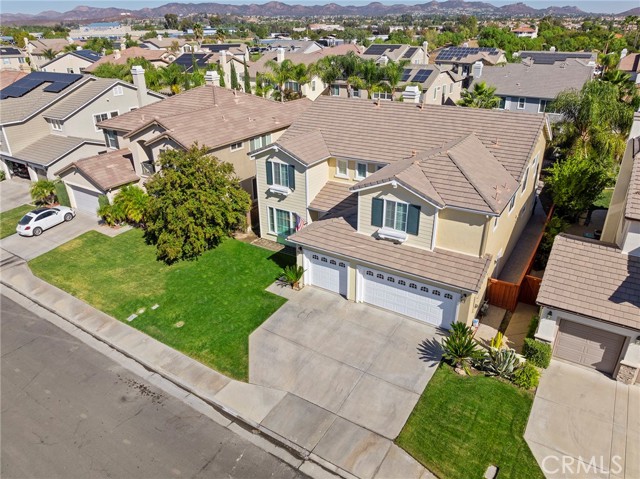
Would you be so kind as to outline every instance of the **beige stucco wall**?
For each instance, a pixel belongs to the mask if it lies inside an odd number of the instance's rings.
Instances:
[[[47,176],[50,179],[54,179],[58,177],[54,174],[66,166],[78,160],[96,155],[101,152],[103,152],[107,149],[102,145],[85,144],[53,164],[48,167]]]
[[[71,168],[64,172],[60,177],[66,185],[72,185],[81,187],[99,193],[103,193],[98,186],[92,183],[84,176],[78,172],[76,168]],[[71,194],[68,195],[71,197]]]
[[[25,123],[4,126],[5,132],[11,152],[15,154],[27,146],[42,138],[50,133],[50,128],[48,124],[41,115],[37,115]]]
[[[4,57],[0,63],[0,71],[21,71],[21,70],[26,72],[30,71],[30,66],[26,63],[26,59],[22,56],[23,62],[21,63],[19,57]],[[4,63],[5,60],[9,60],[8,64]]]
[[[430,87],[425,91],[423,91],[423,102],[426,104],[439,105],[444,104],[447,98],[451,97],[452,101],[456,101],[460,98],[461,86],[462,82],[454,82],[448,73],[440,73]],[[446,87],[446,95],[443,91],[443,87]],[[453,85],[453,93],[451,93],[451,88]],[[434,99],[434,93],[436,96]]]
[[[47,72],[70,73],[80,74],[83,70],[93,63],[89,61],[78,57],[74,55],[66,55],[59,57],[49,64],[40,69]],[[73,71],[67,71],[70,67]]]
[[[306,174],[308,202],[311,203],[327,182],[329,166],[327,160],[322,162],[308,168]]]
[[[447,250],[459,252],[479,257],[481,255],[482,241],[486,219],[486,215],[450,208],[444,208],[438,212],[436,231],[436,247]]]
[[[356,163],[367,163],[367,169],[369,175],[377,171],[377,163],[369,162],[351,161],[347,161],[348,166],[347,169],[347,177],[337,176],[337,160],[334,158],[329,158],[327,166],[328,179],[329,181],[346,182],[350,184],[355,184],[362,180],[357,178],[356,177]]]
[[[281,151],[276,152],[269,150],[256,157],[256,175],[258,195],[260,227],[260,236],[277,242],[277,236],[269,233],[268,222],[267,208],[272,207],[298,214],[308,224],[310,220],[307,209],[307,194],[305,182],[305,167],[293,160],[287,155]],[[295,190],[286,196],[269,193],[266,178],[266,160],[272,160],[279,161],[295,166]]]
[[[372,236],[380,228],[371,225],[371,214],[372,198],[379,198],[394,201],[399,201],[420,206],[420,217],[418,235],[408,234],[406,242],[404,244],[429,250],[431,251],[434,220],[436,211],[433,206],[404,188],[400,187],[394,188],[390,185],[382,185],[381,187],[359,192],[358,205],[358,232],[363,234]]]

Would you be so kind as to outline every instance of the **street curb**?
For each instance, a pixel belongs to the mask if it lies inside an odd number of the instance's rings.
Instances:
[[[208,397],[181,381],[179,377],[158,369],[153,365],[113,343],[99,334],[92,331],[77,322],[62,315],[37,299],[21,291],[3,279],[0,279],[0,284],[37,305],[57,317],[69,323],[81,331],[111,348],[126,357],[132,360],[150,372],[154,373],[194,396],[210,406],[219,413],[249,433],[262,437],[274,446],[282,449],[303,462],[298,466],[291,465],[299,470],[307,462],[311,462],[322,469],[318,477],[339,476],[345,479],[353,479],[355,476],[336,465],[328,462],[249,418],[244,418],[238,412],[215,399]],[[129,327],[140,334],[146,334],[113,318],[111,318],[119,323]]]

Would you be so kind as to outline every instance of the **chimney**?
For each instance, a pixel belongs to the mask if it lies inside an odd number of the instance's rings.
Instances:
[[[123,41],[119,46],[120,46],[120,50],[124,50],[126,49],[126,45]]]
[[[423,51],[424,49],[423,64],[427,65],[429,62],[428,46],[428,42],[426,41],[424,41],[422,45]]]
[[[466,41],[463,45],[464,48],[468,48],[469,46],[469,45]]]
[[[475,79],[479,78],[482,76],[483,64],[481,61],[477,61],[473,64],[472,69],[472,77]]]
[[[138,65],[134,65],[131,70],[132,77],[133,79],[133,83],[136,88],[137,97],[138,101],[138,107],[144,107],[147,93],[147,87],[145,77],[145,71],[142,67]]]
[[[402,94],[403,101],[406,103],[420,103],[420,90],[418,86],[412,85],[407,85],[405,89]]]
[[[220,85],[220,75],[215,71],[207,71],[205,75],[205,81],[206,85],[216,86],[219,87]]]
[[[386,66],[388,63],[388,57],[385,55],[383,55],[380,59],[379,64],[382,66]]]
[[[80,51],[82,50],[82,46],[77,46],[76,49],[76,51]]]
[[[231,76],[230,63],[226,60],[229,52],[223,49],[220,53],[220,64],[227,88],[230,88]]]
[[[285,57],[285,49],[281,47],[279,48],[277,48],[277,55],[276,59],[278,63],[282,63],[284,61]]]
[[[160,41],[163,39],[162,35],[157,35],[157,40]]]
[[[625,48],[621,51],[620,55],[620,59],[621,59],[627,56],[628,52],[628,50],[629,49]]]
[[[549,51],[552,52],[556,52],[556,48],[555,46],[551,46]]]
[[[121,53],[120,50],[116,49],[114,51],[114,59],[116,60],[120,58],[121,57]]]

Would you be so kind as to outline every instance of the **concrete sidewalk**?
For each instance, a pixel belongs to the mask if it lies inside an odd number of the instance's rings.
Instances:
[[[243,423],[270,440],[292,451],[300,460],[299,469],[310,476],[321,477],[329,471],[346,478],[380,479],[397,477],[423,479],[435,477],[427,470],[390,440],[336,415],[293,394],[278,389],[249,384],[231,379],[213,370],[135,329],[101,312],[63,291],[34,276],[24,261],[7,251],[0,249],[0,283],[22,295],[165,378],[229,416]]]

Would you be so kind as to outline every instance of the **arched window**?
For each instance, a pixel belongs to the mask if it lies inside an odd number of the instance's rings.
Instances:
[[[432,293],[432,294],[436,296],[440,296],[441,294],[441,292],[437,290],[433,290]]]
[[[312,257],[314,260],[318,260],[319,258],[319,256],[314,254]]]
[[[417,285],[414,283],[410,283],[409,286],[412,289],[417,289]]]
[[[335,260],[330,260],[330,264],[335,265],[337,264]]]
[[[405,286],[406,284],[407,283],[403,280],[399,280],[398,283],[400,285]]]
[[[449,300],[453,299],[453,296],[451,294],[447,293],[443,296],[447,299],[451,299]]]
[[[344,268],[346,266],[344,262],[340,262],[339,264],[339,268],[340,267]]]
[[[419,289],[423,292],[427,292],[428,293],[429,291],[427,287],[423,286]]]
[[[326,257],[322,257],[321,260],[321,262],[325,262],[326,263],[328,261]]]
[[[371,271],[366,271],[366,275],[369,276],[373,276],[373,272]]]
[[[389,276],[387,278],[388,283],[389,282],[390,282],[394,283],[395,281],[395,279],[393,277]]]
[[[379,273],[375,276],[379,279],[384,279],[384,275]]]

